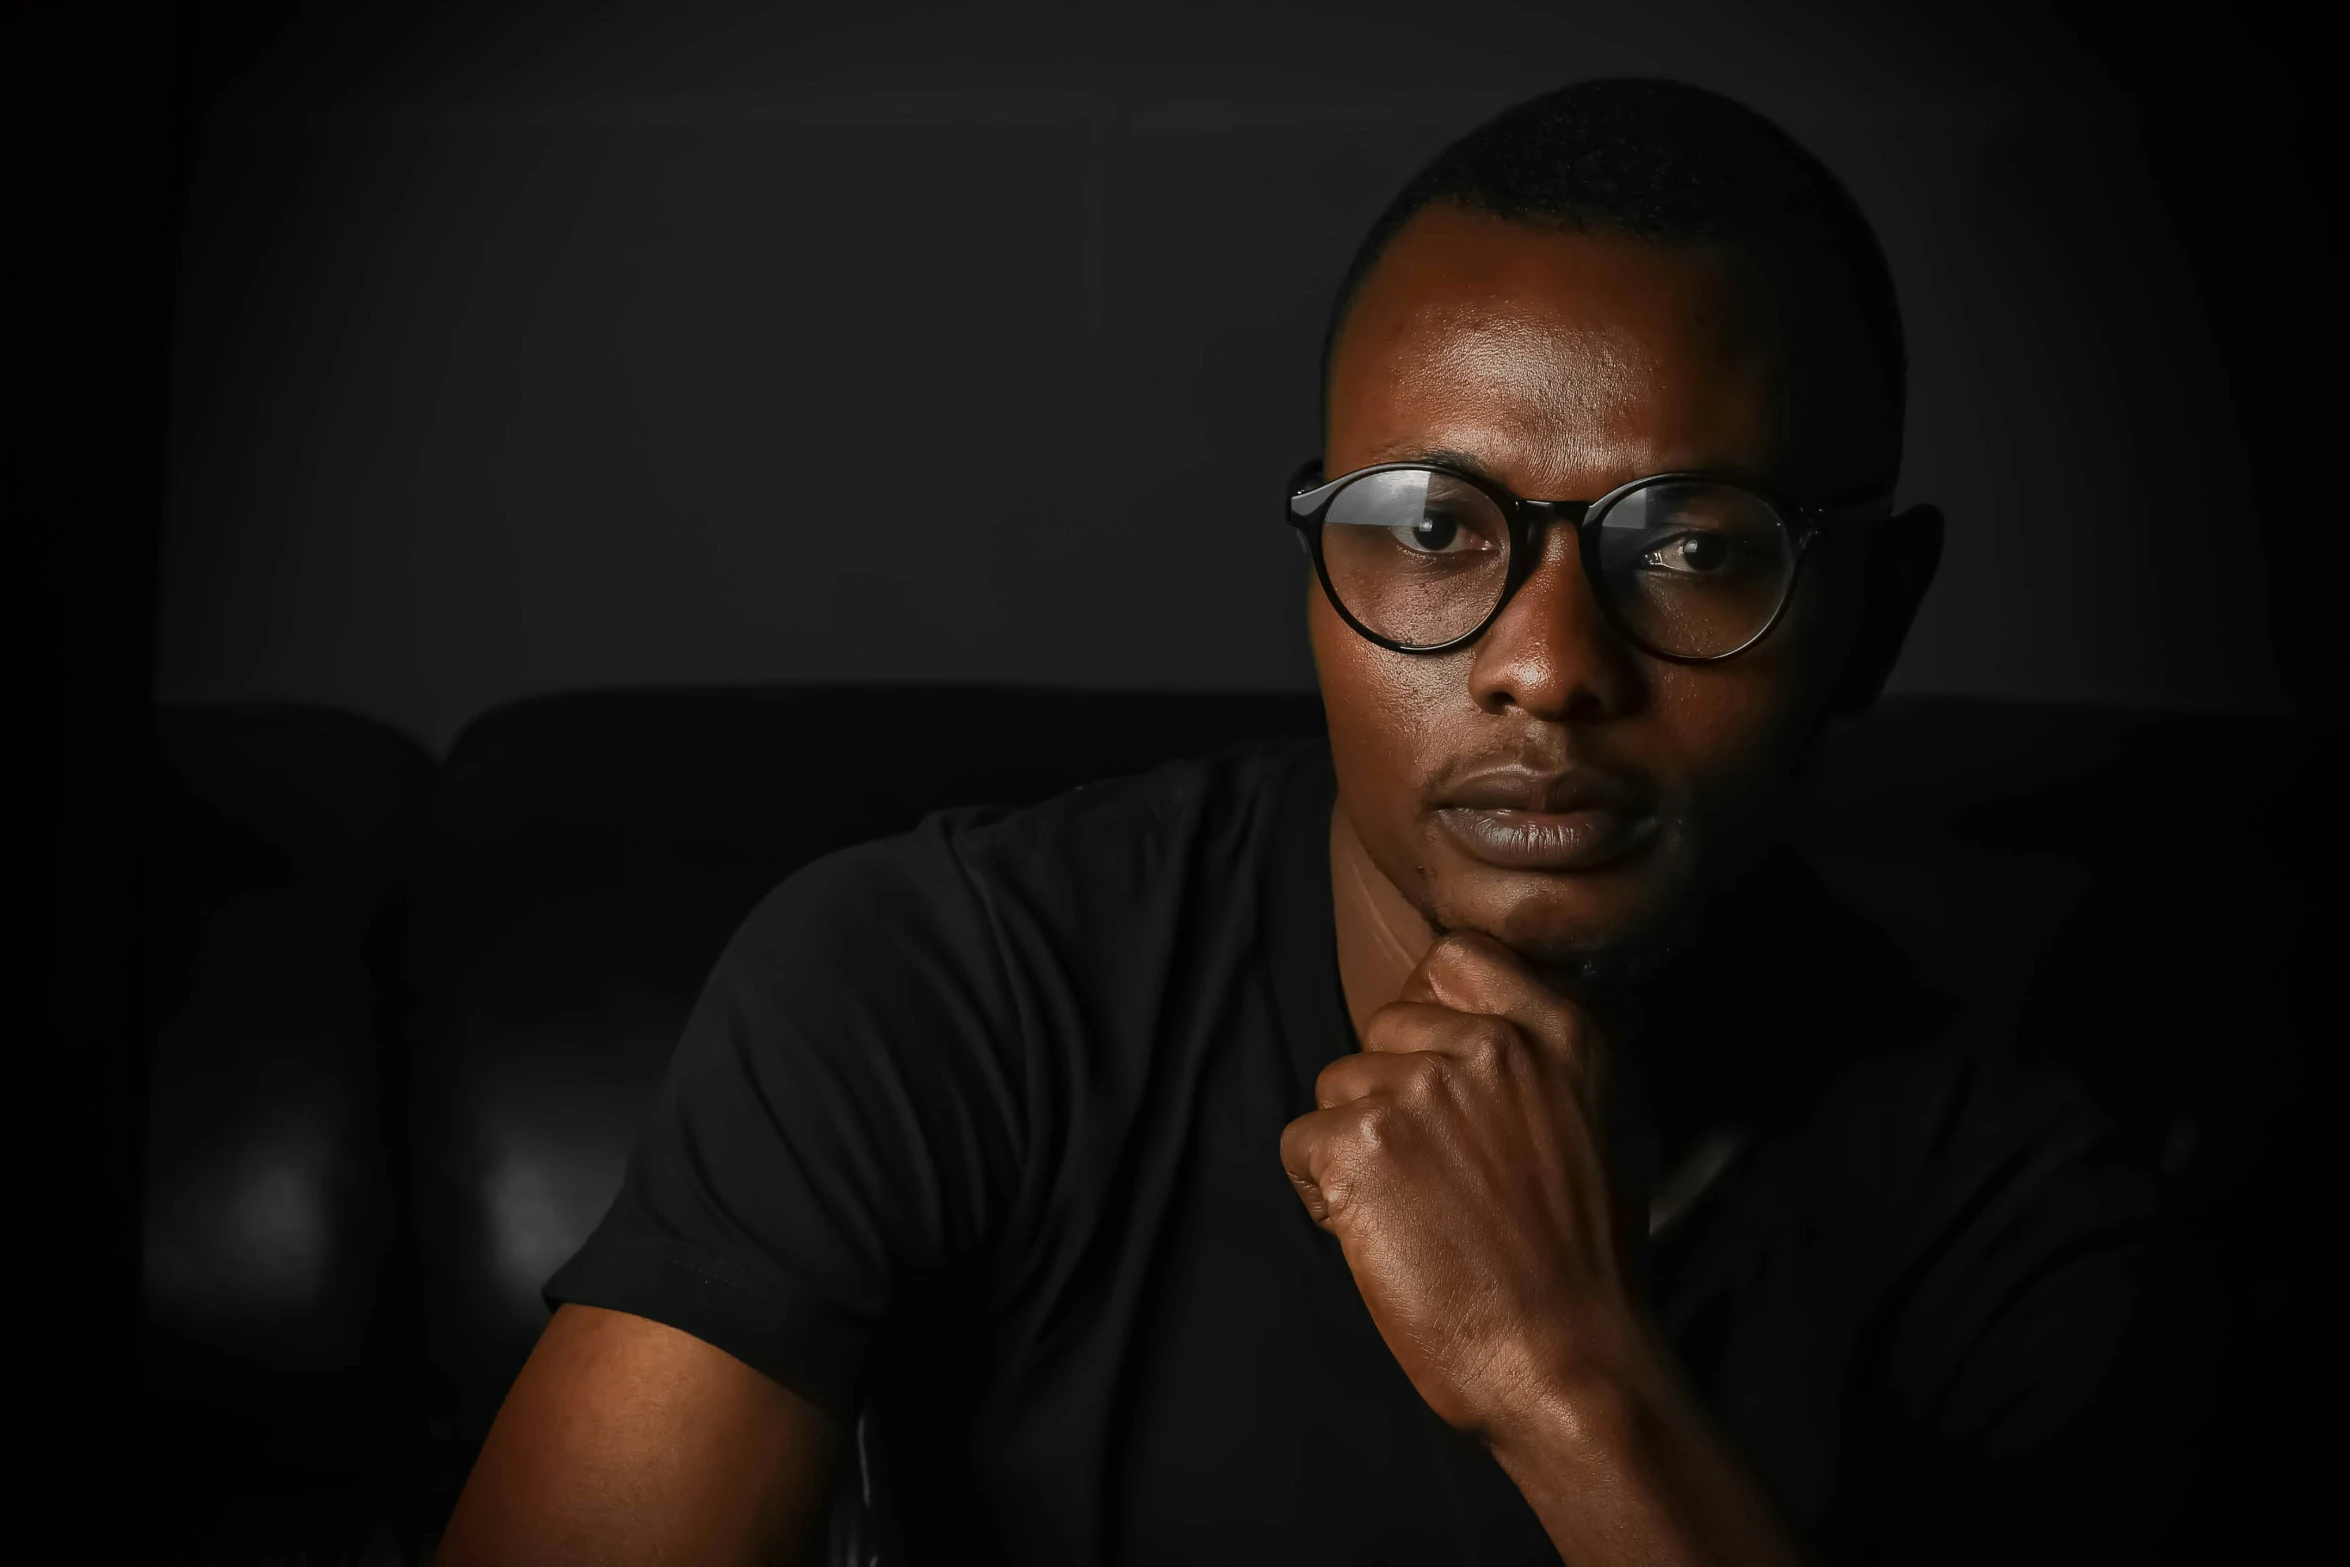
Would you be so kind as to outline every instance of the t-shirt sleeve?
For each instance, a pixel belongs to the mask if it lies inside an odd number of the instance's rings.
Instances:
[[[952,819],[935,819],[911,835],[834,854],[796,873],[763,901],[724,950],[694,1008],[640,1132],[618,1197],[583,1247],[547,1284],[547,1299],[624,1311],[675,1327],[728,1352],[844,1420],[851,1416],[869,1353],[896,1314],[981,1249],[1019,1162],[1020,1036],[984,894],[956,853]]]

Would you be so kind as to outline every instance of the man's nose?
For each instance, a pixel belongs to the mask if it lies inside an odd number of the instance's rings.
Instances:
[[[1574,529],[1555,525],[1543,530],[1538,563],[1496,620],[1475,643],[1470,675],[1471,694],[1481,709],[1494,714],[1513,707],[1547,722],[1587,721],[1624,713],[1639,700],[1646,679],[1638,651],[1609,623],[1582,562]]]

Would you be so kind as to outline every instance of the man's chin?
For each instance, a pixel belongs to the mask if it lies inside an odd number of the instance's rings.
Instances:
[[[1688,910],[1682,879],[1661,873],[1669,866],[1654,860],[1640,867],[1582,872],[1532,872],[1480,866],[1448,867],[1433,887],[1434,924],[1441,930],[1474,930],[1501,941],[1537,967],[1577,985],[1607,988],[1640,981],[1660,967],[1677,944]]]

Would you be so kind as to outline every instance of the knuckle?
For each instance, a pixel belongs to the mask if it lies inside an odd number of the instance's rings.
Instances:
[[[1382,1008],[1369,1019],[1362,1032],[1362,1043],[1365,1051],[1384,1051],[1394,1049],[1402,1040],[1409,1025],[1401,1009],[1392,1005]]]
[[[1419,973],[1426,988],[1445,1004],[1457,1007],[1492,993],[1508,972],[1508,963],[1495,955],[1499,945],[1480,933],[1455,931],[1439,937],[1424,958]]]
[[[1490,1074],[1506,1066],[1518,1045],[1517,1032],[1504,1019],[1486,1017],[1479,1020],[1462,1041],[1461,1052],[1467,1065],[1481,1074]]]
[[[1350,1130],[1349,1118],[1345,1110],[1322,1110],[1299,1117],[1285,1128],[1280,1142],[1284,1162],[1302,1171],[1310,1172],[1323,1168],[1345,1147]]]
[[[1445,1064],[1442,1058],[1432,1052],[1421,1052],[1414,1055],[1409,1061],[1404,1074],[1404,1088],[1407,1095],[1414,1100],[1423,1102],[1436,1096],[1445,1086]]]
[[[1474,971],[1480,962],[1481,955],[1473,937],[1462,932],[1451,932],[1438,937],[1424,960],[1425,966],[1430,973],[1451,977],[1460,977]]]

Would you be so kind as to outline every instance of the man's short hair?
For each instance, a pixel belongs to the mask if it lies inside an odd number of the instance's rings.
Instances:
[[[1512,107],[1453,142],[1407,183],[1370,228],[1341,284],[1327,327],[1322,357],[1325,384],[1338,335],[1355,295],[1396,233],[1422,208],[1441,201],[1536,227],[1660,240],[1741,244],[1840,263],[1849,278],[1865,335],[1882,371],[1898,429],[1905,401],[1906,347],[1892,276],[1873,229],[1837,176],[1772,121],[1733,99],[1677,81],[1605,78],[1570,85]]]

